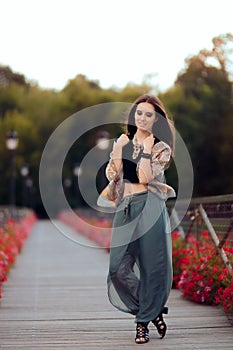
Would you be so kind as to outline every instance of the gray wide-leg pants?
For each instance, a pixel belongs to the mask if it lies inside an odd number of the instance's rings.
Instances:
[[[164,200],[162,200],[155,194],[149,191],[138,194],[132,195],[125,197],[119,205],[114,218],[110,251],[110,259],[108,279],[107,278],[109,300],[119,310],[135,315],[135,322],[148,322],[156,318],[158,314],[162,311],[167,301],[172,285],[172,251],[171,236],[169,220]]]

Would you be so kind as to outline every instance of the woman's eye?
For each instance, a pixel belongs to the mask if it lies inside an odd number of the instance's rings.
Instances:
[[[145,114],[147,115],[146,116],[150,118],[154,115],[153,114],[149,112]]]
[[[142,111],[138,110],[137,111],[137,115],[142,115]]]

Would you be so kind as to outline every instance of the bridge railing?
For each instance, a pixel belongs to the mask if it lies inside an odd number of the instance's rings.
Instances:
[[[203,231],[207,230],[211,236],[212,242],[216,248],[216,253],[220,254],[223,261],[230,272],[232,272],[232,267],[229,261],[229,258],[226,247],[229,246],[233,247],[233,194],[228,195],[193,198],[181,222],[179,218],[183,216],[183,209],[186,202],[181,200],[174,210],[174,201],[168,201],[167,205],[171,215],[171,220],[174,224],[173,226],[182,233],[183,237],[187,240],[188,236],[191,234],[195,235],[196,239],[199,240]]]

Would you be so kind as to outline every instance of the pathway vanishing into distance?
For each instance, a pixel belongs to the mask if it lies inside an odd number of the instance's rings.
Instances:
[[[108,254],[104,249],[88,247],[89,240],[79,234],[77,239],[85,245],[75,243],[60,233],[55,226],[46,220],[37,222],[23,249],[10,273],[8,282],[3,284],[3,297],[0,303],[0,349],[43,349],[48,350],[53,349],[112,350],[121,349],[130,350],[140,346],[146,349],[177,350],[233,349],[233,329],[220,307],[204,306],[182,299],[180,291],[172,290],[168,303],[169,309],[169,314],[165,316],[168,327],[167,336],[161,341],[154,327],[150,325],[150,342],[143,345],[134,344],[135,328],[133,316],[122,313],[112,307],[108,300],[106,290],[106,279],[108,268]],[[73,230],[64,225],[64,229],[68,232]]]

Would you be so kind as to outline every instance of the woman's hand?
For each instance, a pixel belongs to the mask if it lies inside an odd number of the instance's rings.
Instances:
[[[129,143],[129,139],[127,135],[125,134],[121,134],[120,136],[116,141],[116,146],[120,146],[121,148],[125,146],[125,145]]]
[[[146,153],[151,153],[152,147],[153,149],[154,141],[154,136],[152,133],[151,135],[145,138],[143,142],[143,146],[144,150],[142,150]]]
[[[114,143],[113,150],[112,158],[114,162],[115,168],[117,173],[119,172],[122,166],[122,150],[123,146],[125,146],[129,141],[129,139],[127,135],[126,134],[122,134]]]

